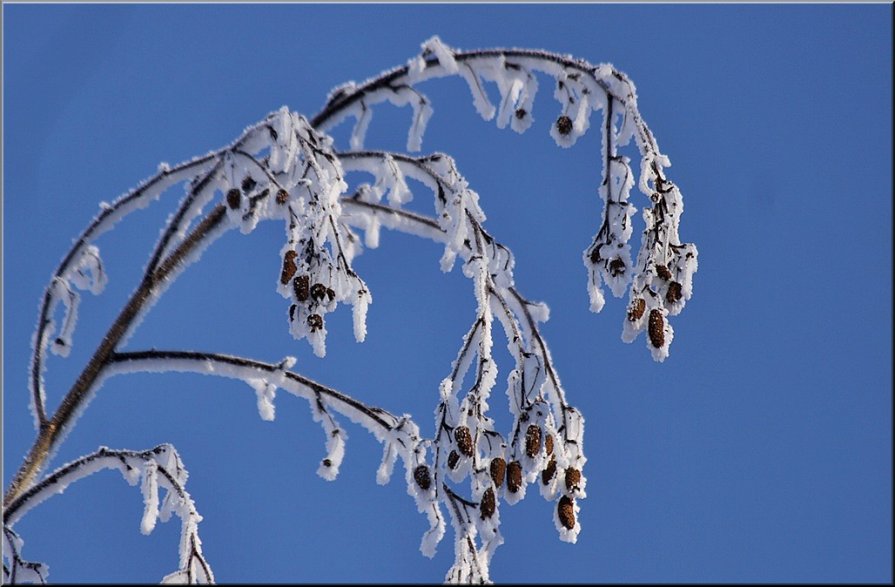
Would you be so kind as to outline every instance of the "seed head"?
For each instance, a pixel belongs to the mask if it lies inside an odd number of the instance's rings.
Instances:
[[[636,298],[632,303],[628,312],[628,321],[634,322],[638,320],[642,317],[644,313],[646,308],[646,304],[644,298]]]
[[[305,275],[301,275],[294,278],[293,283],[293,288],[296,299],[300,302],[303,302],[307,300],[309,296],[309,276]]]
[[[581,474],[579,469],[571,467],[565,470],[565,484],[567,489],[570,493],[580,489],[579,485],[581,480]]]
[[[287,284],[293,277],[297,269],[295,261],[297,254],[294,250],[287,250],[283,259],[283,263],[280,281],[283,285]]]
[[[655,348],[661,348],[664,344],[664,320],[661,312],[657,309],[652,309],[649,316],[648,331],[649,337],[652,344]]]
[[[495,486],[499,488],[502,485],[506,475],[507,465],[505,460],[499,456],[490,461],[490,473]]]
[[[323,328],[324,323],[323,319],[320,315],[316,314],[311,314],[308,318],[308,324],[309,328],[312,333],[317,331]]]
[[[656,272],[659,277],[664,280],[670,280],[672,277],[672,275],[668,268],[664,265],[656,265]]]
[[[535,425],[530,425],[527,430],[525,439],[526,453],[529,457],[533,458],[540,452],[541,436],[541,430],[539,426]]]
[[[447,460],[447,464],[450,469],[455,469],[459,461],[460,456],[457,452],[452,450],[449,455]]]
[[[226,197],[227,203],[230,208],[234,210],[240,208],[241,198],[241,194],[239,189],[233,188],[228,191]]]
[[[570,134],[573,128],[572,119],[564,114],[557,119],[556,123],[557,129],[560,134],[564,136]]]
[[[559,501],[558,506],[558,516],[561,523],[565,528],[570,530],[574,528],[576,523],[575,519],[574,504],[573,500],[567,496],[562,496]]]
[[[520,461],[511,461],[507,467],[507,487],[511,493],[516,493],[522,485],[522,467]]]
[[[496,503],[493,489],[489,487],[482,495],[482,499],[480,504],[481,518],[486,519],[490,518],[494,514],[496,507]]]
[[[557,467],[555,458],[551,457],[551,458],[546,468],[542,472],[542,481],[545,486],[548,485],[553,478],[556,472]]]
[[[415,482],[421,489],[425,491],[429,489],[431,485],[431,477],[429,469],[426,465],[420,465],[415,468],[413,475]]]
[[[470,457],[473,453],[473,446],[471,434],[469,428],[465,426],[461,426],[456,428],[454,433],[457,446],[461,453],[465,456]]]
[[[673,281],[669,285],[666,294],[666,300],[670,303],[674,303],[678,301],[682,298],[682,286],[679,282]]]

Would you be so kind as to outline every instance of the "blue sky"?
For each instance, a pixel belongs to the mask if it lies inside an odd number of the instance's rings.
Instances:
[[[588,488],[578,545],[558,541],[549,504],[535,494],[502,512],[503,544],[491,565],[497,581],[588,582],[890,582],[892,578],[892,9],[890,5],[436,5],[151,5],[5,5],[4,10],[3,361],[3,479],[6,486],[33,438],[25,380],[38,300],[61,256],[99,208],[155,172],[159,161],[176,163],[224,145],[282,104],[311,117],[333,87],[406,62],[433,33],[456,48],[531,46],[617,66],[636,83],[641,111],[673,165],[667,172],[685,195],[681,237],[700,248],[693,298],[677,319],[670,359],[654,364],[641,337],[630,346],[620,340],[625,301],[609,297],[602,314],[589,313],[581,255],[598,226],[599,136],[591,132],[569,151],[557,148],[546,132],[558,109],[544,78],[534,109],[535,125],[523,136],[480,120],[462,79],[444,79],[423,86],[436,108],[422,150],[449,152],[480,197],[490,232],[515,251],[519,291],[552,307],[543,331],[570,399],[585,415]],[[441,581],[454,556],[449,536],[431,561],[417,551],[425,525],[398,475],[384,488],[374,482],[381,448],[364,430],[348,424],[348,450],[339,480],[327,482],[314,475],[325,442],[305,403],[281,393],[275,423],[260,421],[252,389],[242,383],[199,376],[146,374],[115,378],[102,388],[52,464],[56,466],[99,447],[144,449],[166,441],[177,446],[191,474],[187,487],[198,504],[205,550],[219,581]],[[233,352],[272,362],[293,354],[300,372],[395,413],[409,412],[429,435],[439,382],[448,372],[475,311],[471,288],[460,272],[440,274],[438,244],[384,231],[380,249],[364,253],[355,264],[373,292],[366,343],[354,343],[348,309],[332,317],[327,358],[320,360],[287,333],[284,301],[275,293],[282,229],[271,222],[250,236],[226,235],[168,291],[127,345]],[[24,556],[50,564],[52,581],[156,581],[175,569],[179,524],[161,524],[149,538],[140,534],[141,495],[108,471],[82,481],[30,513],[16,528],[26,540]],[[50,407],[60,399],[137,281],[159,229],[182,192],[176,189],[99,240],[111,281],[102,297],[84,296],[72,355],[50,360],[47,381]],[[384,104],[375,113],[366,146],[403,150],[410,113]],[[498,425],[509,426],[502,385],[509,368],[505,357],[491,404]],[[430,194],[417,184],[415,205],[431,211]],[[333,135],[346,147],[347,123]]]

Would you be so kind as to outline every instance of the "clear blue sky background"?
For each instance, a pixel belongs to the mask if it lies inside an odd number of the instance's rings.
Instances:
[[[422,150],[450,152],[482,199],[490,231],[516,252],[518,288],[553,309],[544,331],[570,399],[587,417],[588,492],[577,546],[558,541],[549,504],[533,493],[521,504],[501,510],[506,544],[497,551],[491,574],[497,581],[650,581],[883,582],[892,581],[892,20],[892,5],[781,5],[181,6],[6,5],[4,9],[4,170],[3,479],[6,486],[33,438],[25,379],[38,299],[64,251],[99,208],[153,173],[160,161],[175,163],[224,145],[281,104],[311,116],[332,87],[406,62],[433,33],[454,47],[533,46],[615,65],[635,80],[642,112],[674,166],[668,172],[685,194],[682,236],[701,250],[694,297],[675,322],[670,359],[654,364],[641,338],[629,346],[620,341],[625,301],[609,298],[602,314],[589,313],[581,255],[598,225],[599,136],[592,132],[569,151],[557,148],[546,132],[559,107],[545,78],[535,108],[535,125],[522,137],[478,118],[464,82],[453,78],[424,85],[436,108]],[[274,424],[259,420],[252,389],[239,382],[187,375],[143,375],[113,379],[102,389],[54,462],[54,467],[100,446],[141,449],[172,441],[191,471],[188,487],[200,507],[205,551],[220,581],[441,581],[454,555],[450,533],[431,562],[417,551],[425,527],[399,475],[385,488],[374,482],[381,448],[364,430],[348,424],[348,451],[339,480],[329,483],[314,475],[325,441],[306,404],[281,392]],[[355,264],[374,292],[366,344],[353,342],[349,310],[333,316],[325,361],[288,335],[285,302],[275,292],[283,228],[270,222],[248,238],[234,232],[220,241],[168,291],[127,346],[237,352],[270,362],[296,354],[296,369],[368,402],[412,416],[431,435],[438,382],[447,374],[475,309],[470,285],[458,270],[446,276],[438,271],[439,245],[384,231],[380,249],[366,252]],[[54,581],[156,581],[176,568],[178,521],[162,524],[149,538],[140,535],[141,495],[108,471],[79,483],[29,514],[19,525],[28,558],[47,562]],[[51,358],[47,378],[51,407],[58,401],[134,286],[163,220],[182,193],[179,187],[99,241],[112,279],[102,298],[85,295],[71,358]],[[375,113],[366,145],[403,150],[410,112],[385,105]],[[504,428],[509,425],[502,387],[509,368],[505,355],[491,410]],[[416,206],[431,211],[431,194],[416,185]],[[347,124],[335,134],[345,147]]]

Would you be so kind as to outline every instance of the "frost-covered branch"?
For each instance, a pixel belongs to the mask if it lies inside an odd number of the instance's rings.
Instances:
[[[102,447],[96,452],[64,465],[9,503],[4,512],[4,528],[3,555],[12,570],[8,573],[4,564],[4,578],[11,583],[46,582],[47,570],[45,564],[24,562],[20,557],[23,541],[12,529],[13,525],[36,506],[53,496],[61,493],[74,482],[105,469],[117,469],[131,486],[140,483],[144,501],[144,513],[140,527],[143,534],[151,533],[157,521],[167,522],[173,512],[181,519],[180,561],[178,570],[163,578],[163,583],[205,584],[214,582],[214,575],[202,552],[198,531],[198,523],[202,520],[192,499],[185,489],[188,473],[173,445],[164,444],[146,451],[114,450]],[[160,499],[159,489],[166,489],[165,499]]]
[[[279,388],[308,401],[313,419],[324,429],[326,452],[317,473],[329,481],[337,477],[348,438],[338,418],[345,417],[369,431],[384,447],[376,482],[388,483],[399,456],[404,464],[406,489],[430,524],[421,541],[422,554],[432,556],[446,529],[445,506],[455,531],[455,561],[446,578],[450,581],[489,582],[489,562],[500,543],[500,501],[516,504],[532,484],[553,504],[553,521],[562,541],[575,542],[580,531],[579,504],[585,493],[582,413],[570,405],[539,325],[548,319],[547,305],[526,299],[514,286],[515,260],[510,250],[487,232],[479,194],[472,190],[449,155],[438,153],[421,157],[362,149],[374,106],[384,101],[413,108],[407,149],[418,151],[433,105],[417,86],[428,80],[457,74],[468,83],[478,113],[520,133],[530,127],[539,74],[551,76],[561,110],[549,133],[561,147],[570,147],[589,129],[591,111],[601,110],[603,221],[584,256],[592,311],[603,307],[602,283],[607,283],[616,297],[631,292],[622,337],[629,342],[644,330],[654,360],[665,360],[674,333],[666,317],[679,313],[691,294],[697,254],[695,245],[679,242],[679,222],[683,207],[679,190],[663,173],[669,163],[640,115],[633,83],[610,65],[597,65],[544,51],[512,49],[457,52],[433,37],[409,63],[357,85],[350,83],[332,92],[323,111],[310,121],[284,107],[249,128],[231,145],[171,168],[163,164],[157,174],[100,211],[62,261],[44,293],[34,340],[29,385],[37,438],[4,496],[4,580],[45,579],[47,567],[21,559],[21,541],[12,526],[26,511],[79,478],[103,468],[118,468],[133,484],[141,478],[146,508],[141,529],[147,533],[176,506],[182,519],[181,568],[166,581],[213,581],[194,529],[200,518],[183,486],[187,476],[173,448],[164,445],[142,453],[101,449],[37,480],[68,431],[107,377],[141,371],[207,373],[245,381],[256,393],[259,416],[272,421]],[[292,371],[296,359],[289,357],[276,364],[214,352],[122,350],[128,339],[166,289],[220,236],[233,229],[249,235],[261,221],[282,221],[285,231],[275,288],[288,304],[288,329],[295,339],[307,339],[316,356],[326,354],[327,315],[343,303],[352,306],[354,338],[364,341],[371,292],[351,263],[364,248],[377,249],[383,227],[434,240],[444,246],[439,266],[448,273],[460,259],[463,274],[470,279],[476,308],[457,355],[439,385],[433,435],[426,438],[412,418],[363,403]],[[141,280],[53,414],[47,413],[43,377],[47,350],[66,358],[73,343],[81,289],[100,294],[108,278],[95,238],[181,182],[186,191],[151,251]],[[512,361],[505,390],[512,423],[507,431],[496,431],[489,403],[499,370],[492,352],[495,318],[501,326]],[[653,205],[642,213],[646,224],[635,263],[630,248],[634,208],[628,201],[634,181]],[[423,183],[434,195],[434,217],[402,208],[413,198],[407,179]],[[351,115],[356,118],[348,152],[338,152],[325,131]],[[639,180],[620,150],[634,138],[641,156]],[[348,173],[373,176],[349,197]],[[498,86],[499,106],[490,103],[488,82]],[[165,505],[159,511],[158,486],[168,488]],[[59,327],[52,319],[61,304],[65,309]],[[468,478],[469,492],[458,489]]]
[[[451,76],[462,76],[470,88],[475,108],[486,121],[495,118],[499,129],[509,125],[520,134],[531,126],[534,97],[538,89],[536,72],[554,79],[554,97],[562,107],[549,132],[559,146],[570,147],[589,129],[591,110],[602,110],[602,180],[599,191],[603,206],[603,221],[589,247],[584,251],[583,260],[588,273],[588,288],[591,311],[599,312],[605,303],[601,285],[606,282],[615,297],[622,297],[630,287],[628,310],[623,325],[622,340],[630,342],[647,329],[647,345],[655,361],[665,360],[674,334],[666,316],[678,314],[692,295],[692,275],[697,271],[697,248],[691,243],[681,243],[678,232],[683,203],[679,189],[666,177],[664,169],[670,165],[640,113],[635,86],[626,75],[609,64],[593,65],[586,61],[544,51],[523,49],[453,50],[435,36],[422,44],[422,53],[405,64],[355,85],[352,81],[333,90],[322,110],[311,120],[316,129],[327,130],[352,116],[357,120],[350,141],[352,150],[360,150],[375,105],[385,101],[398,105],[411,104],[415,111],[408,137],[408,151],[419,150],[426,122],[432,114],[430,102],[416,87],[424,81]],[[645,229],[636,263],[632,263],[629,241],[632,231],[632,216],[637,210],[628,200],[635,178],[628,158],[617,151],[634,139],[641,155],[638,187],[653,206],[643,210]],[[498,109],[489,100],[486,82],[494,82],[501,96]],[[423,109],[426,113],[421,124],[419,113]]]

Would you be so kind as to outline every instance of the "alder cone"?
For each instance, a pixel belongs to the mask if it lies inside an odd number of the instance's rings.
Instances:
[[[579,489],[579,485],[581,480],[581,474],[579,469],[571,467],[565,470],[565,484],[568,491],[572,492]]]
[[[643,315],[645,311],[646,307],[646,301],[642,298],[637,298],[633,301],[628,313],[628,321],[634,322],[640,319]]]
[[[309,276],[305,275],[301,275],[293,279],[293,288],[296,299],[300,302],[306,302],[309,296],[310,287]]]
[[[539,426],[535,425],[530,425],[527,430],[525,439],[526,453],[529,457],[533,458],[540,452],[541,438],[541,430]]]
[[[573,500],[567,496],[562,496],[559,501],[558,506],[558,517],[563,527],[570,530],[574,528],[576,521],[575,519],[574,504]]]
[[[610,274],[614,277],[624,274],[626,268],[625,263],[622,259],[616,258],[609,262],[608,266]]]
[[[548,456],[553,454],[554,446],[554,440],[551,434],[547,434],[545,438],[545,451]]]
[[[322,300],[327,294],[326,290],[327,290],[326,286],[321,283],[316,283],[311,286],[310,291],[310,295],[313,300],[318,301]]]
[[[660,311],[656,309],[652,309],[649,316],[648,330],[650,341],[655,348],[661,348],[664,344],[664,320]]]
[[[679,282],[673,281],[669,285],[666,294],[666,300],[670,303],[674,303],[678,301],[682,298],[682,286]]]
[[[415,468],[413,475],[415,481],[422,490],[428,490],[431,486],[431,478],[429,468],[425,465],[420,465]]]
[[[545,486],[548,485],[553,478],[556,472],[557,467],[555,458],[551,458],[547,466],[542,472],[542,481]]]
[[[522,485],[522,467],[520,461],[512,461],[507,467],[507,487],[511,493],[516,493]]]
[[[233,188],[228,191],[226,196],[226,200],[229,207],[234,210],[240,207],[241,199],[241,194],[238,188]]]
[[[455,429],[455,438],[458,448],[463,455],[469,457],[473,455],[473,446],[471,434],[469,428],[465,426],[461,426]]]
[[[449,455],[447,460],[447,464],[450,469],[455,469],[460,459],[460,455],[457,452],[452,450]]]
[[[481,518],[484,519],[490,518],[494,514],[496,507],[496,503],[493,489],[489,487],[482,495],[482,499],[480,504]]]
[[[316,314],[312,314],[308,316],[308,325],[312,333],[323,328],[324,323],[323,319],[320,315]]]
[[[287,250],[284,256],[281,276],[280,281],[283,285],[287,284],[293,277],[297,270],[297,266],[295,260],[298,254],[293,250]]]
[[[489,468],[490,468],[490,473],[495,486],[499,488],[502,485],[505,478],[507,467],[506,461],[502,457],[498,457],[491,460]]]
[[[571,118],[565,115],[558,117],[556,122],[556,126],[558,131],[561,135],[568,135],[573,129],[573,124]]]
[[[289,195],[287,191],[283,189],[279,189],[276,195],[276,202],[281,205],[285,204],[288,201]]]
[[[664,265],[657,265],[656,268],[656,272],[659,277],[664,280],[670,280],[672,277],[672,275],[668,268]]]

